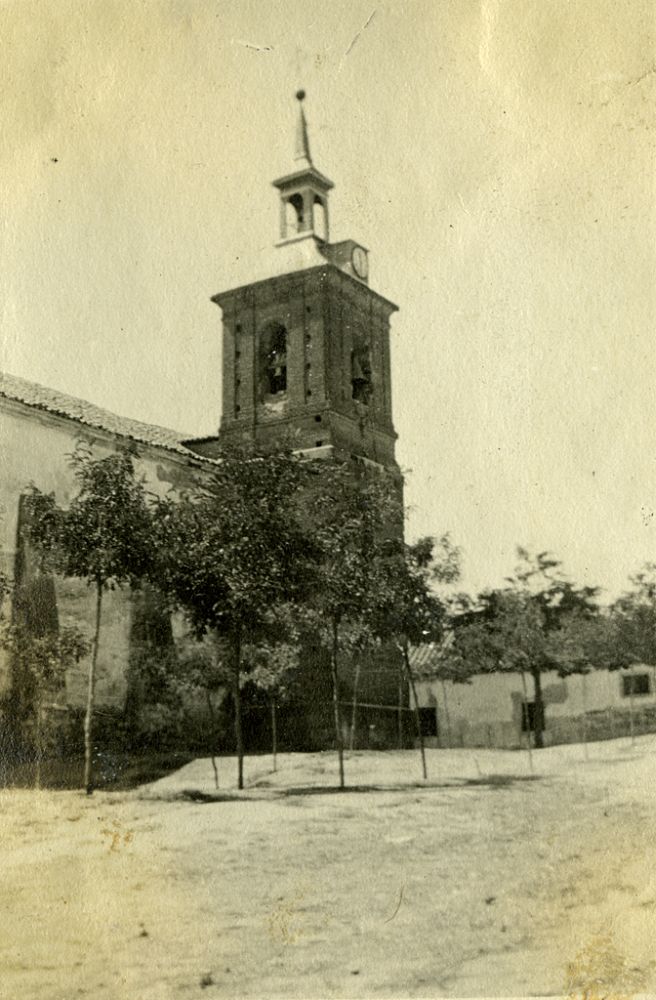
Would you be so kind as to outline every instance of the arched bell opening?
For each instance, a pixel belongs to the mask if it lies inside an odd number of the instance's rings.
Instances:
[[[303,198],[301,194],[295,193],[285,200],[285,210],[283,238],[289,237],[302,232],[307,228],[307,223],[304,202]]]
[[[351,353],[351,377],[352,399],[367,405],[373,391],[371,358],[369,345],[358,345]]]
[[[260,336],[259,355],[259,382],[261,399],[266,399],[272,397],[279,397],[286,393],[287,389],[287,331],[283,324],[274,322],[265,327]]]
[[[327,242],[328,238],[328,217],[327,206],[324,200],[317,195],[314,199],[313,206],[313,228],[315,233],[322,241]]]

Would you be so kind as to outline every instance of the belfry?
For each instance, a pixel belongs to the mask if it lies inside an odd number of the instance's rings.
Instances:
[[[375,464],[397,472],[394,450],[396,436],[393,425],[390,368],[390,317],[397,307],[369,286],[368,251],[353,238],[331,243],[329,227],[329,193],[334,185],[313,163],[304,108],[305,91],[299,91],[293,169],[272,183],[279,195],[280,224],[270,276],[213,296],[223,313],[222,416],[219,440],[246,438],[267,445],[284,438],[298,451],[315,451],[319,458],[333,454]],[[210,441],[197,449],[210,456],[217,444]]]

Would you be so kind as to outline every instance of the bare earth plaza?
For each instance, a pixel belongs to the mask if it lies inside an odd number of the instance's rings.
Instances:
[[[181,998],[622,997],[656,994],[656,640],[654,256],[653,6],[646,1],[530,5],[521,0],[321,5],[313,0],[153,0],[149,3],[7,0],[0,13],[7,40],[6,191],[0,413],[0,999],[174,1000]]]

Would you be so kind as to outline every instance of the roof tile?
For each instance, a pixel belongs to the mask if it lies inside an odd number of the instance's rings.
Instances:
[[[84,400],[77,398],[6,373],[0,372],[0,396],[20,402],[32,407],[65,417],[87,426],[100,429],[138,442],[155,446],[189,457],[199,458],[181,442],[190,440],[191,436],[174,430],[133,420],[113,413]]]

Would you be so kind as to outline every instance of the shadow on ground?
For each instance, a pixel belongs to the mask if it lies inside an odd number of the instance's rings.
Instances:
[[[406,793],[418,790],[428,792],[432,791],[466,789],[470,787],[486,787],[492,789],[506,788],[515,784],[543,780],[540,775],[518,775],[492,774],[475,778],[455,779],[443,782],[437,782],[393,784],[360,784],[348,785],[344,788],[337,786],[295,786],[291,788],[278,788],[265,781],[258,782],[241,791],[221,791],[207,792],[197,789],[184,789],[176,791],[156,793],[150,792],[144,797],[166,801],[189,801],[203,804],[236,801],[256,801],[315,796],[327,796],[345,794]]]

